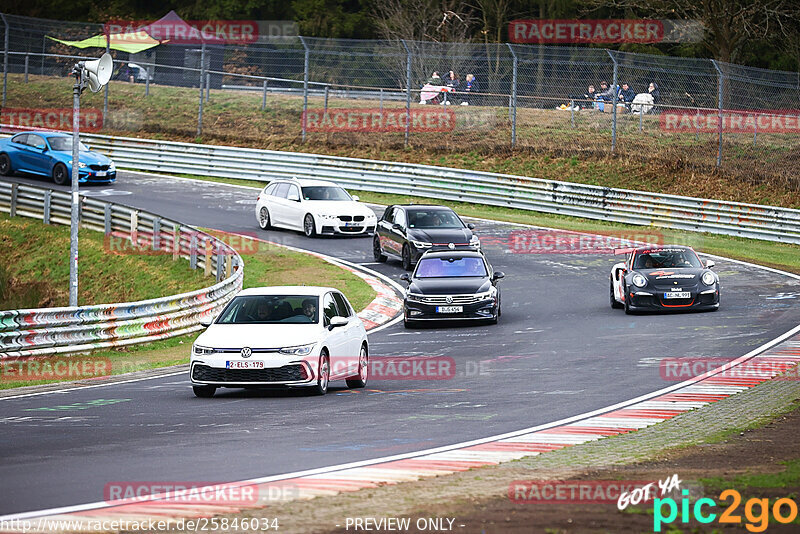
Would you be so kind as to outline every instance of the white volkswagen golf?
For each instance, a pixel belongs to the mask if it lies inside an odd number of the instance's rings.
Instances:
[[[375,213],[368,207],[358,202],[358,197],[350,195],[345,189],[330,181],[302,179],[275,179],[259,193],[255,211],[259,226],[263,229],[278,227],[301,231],[307,236],[342,234],[371,235],[375,230],[377,219]]]
[[[195,395],[199,397],[212,397],[218,387],[251,388],[275,386],[311,388],[314,393],[324,396],[331,380],[345,380],[349,388],[363,388],[367,382],[369,349],[365,327],[342,292],[332,288],[307,286],[278,286],[246,289],[233,298],[194,343],[190,361],[190,375]]]

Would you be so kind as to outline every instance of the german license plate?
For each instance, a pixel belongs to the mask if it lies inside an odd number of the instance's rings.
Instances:
[[[664,293],[664,299],[686,299],[691,298],[691,293],[689,292],[672,292],[670,293]]]
[[[352,227],[357,226],[361,223],[355,222],[347,222],[343,224],[345,225],[343,226],[348,227]]]
[[[436,313],[459,313],[463,312],[463,306],[436,306]]]
[[[265,369],[265,361],[251,361],[226,361],[226,368],[231,369]]]
[[[97,171],[96,174],[96,176],[101,177],[103,177],[107,175],[107,171]]]

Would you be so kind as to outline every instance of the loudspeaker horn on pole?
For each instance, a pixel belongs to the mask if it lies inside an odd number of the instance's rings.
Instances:
[[[109,81],[111,77],[113,69],[113,60],[110,54],[104,53],[101,58],[85,62],[84,67],[89,88],[93,92],[99,92]]]

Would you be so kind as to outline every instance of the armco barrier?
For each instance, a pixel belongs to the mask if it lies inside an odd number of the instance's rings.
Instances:
[[[192,268],[202,268],[216,276],[217,283],[210,287],[182,294],[136,302],[72,307],[0,311],[0,359],[83,351],[105,347],[133,344],[185,334],[200,329],[200,321],[214,316],[242,287],[243,263],[238,253],[228,245],[205,233],[153,214],[81,196],[81,227],[102,231],[121,240],[149,236],[158,236],[147,240],[148,248],[188,259]],[[44,223],[69,225],[71,204],[69,193],[15,184],[0,182],[0,212],[40,219]]]
[[[82,135],[85,142],[114,159],[118,167],[136,170],[191,174],[250,180],[267,180],[290,177],[328,179],[359,190],[413,195],[437,199],[471,202],[623,223],[697,231],[800,244],[800,210],[619,189],[518,176],[423,165],[285,152],[95,135]]]

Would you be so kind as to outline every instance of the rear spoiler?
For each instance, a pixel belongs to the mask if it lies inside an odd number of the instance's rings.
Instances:
[[[634,248],[621,248],[619,249],[614,249],[614,254],[617,255],[628,254],[635,250]]]

